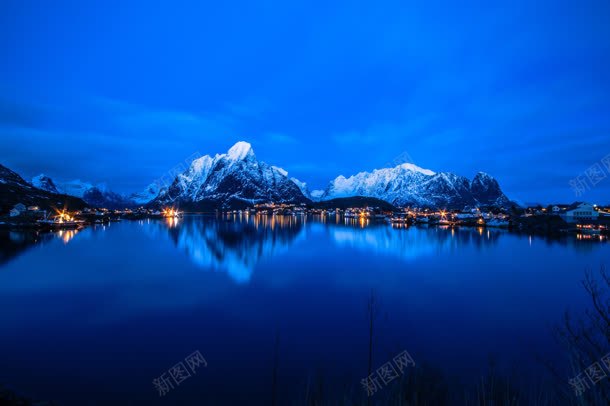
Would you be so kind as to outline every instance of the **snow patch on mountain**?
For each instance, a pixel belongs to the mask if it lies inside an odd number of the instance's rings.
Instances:
[[[69,181],[61,183],[58,183],[59,187],[62,191],[62,193],[78,197],[83,198],[86,193],[94,188],[96,188],[102,192],[106,189],[105,185],[101,185],[95,186],[92,184],[87,182],[83,182],[77,179],[75,180]]]
[[[51,178],[43,174],[33,177],[31,184],[35,187],[53,193],[62,193],[58,189]]]
[[[317,201],[321,200],[322,196],[323,196],[325,191],[323,190],[317,189],[310,192],[310,196],[311,200]]]
[[[275,166],[273,166],[271,167],[283,176],[288,176],[288,172],[286,171],[282,168]],[[291,179],[294,181],[294,178]]]
[[[308,188],[307,183],[303,182],[296,178],[293,177],[289,179],[300,188],[300,190],[303,195],[311,200],[315,200],[316,199],[312,197],[312,193],[310,192]]]
[[[231,147],[226,155],[227,158],[231,160],[242,160],[249,156],[254,156],[254,154],[250,143],[243,141],[239,141],[232,147]]]
[[[399,165],[402,169],[410,171],[422,173],[422,174],[431,176],[436,174],[432,171],[428,169],[425,169],[411,163],[401,163],[403,164]]]
[[[157,197],[161,190],[161,188],[158,183],[153,183],[149,185],[141,192],[133,193],[127,197],[128,199],[137,205],[144,205],[148,203],[156,197]]]

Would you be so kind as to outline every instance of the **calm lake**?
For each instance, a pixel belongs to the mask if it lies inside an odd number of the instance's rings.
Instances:
[[[429,365],[460,385],[476,384],[493,359],[498,369],[529,383],[541,378],[545,369],[536,359],[551,359],[561,364],[566,358],[551,332],[567,309],[578,313],[590,305],[581,283],[585,268],[596,269],[610,259],[610,243],[580,240],[573,236],[555,240],[491,229],[396,228],[386,224],[372,224],[335,218],[237,215],[221,217],[192,216],[171,220],[126,221],[43,235],[4,231],[0,235],[0,383],[19,393],[65,405],[270,405],[275,386],[277,405],[301,404],[315,396],[333,400],[347,394],[360,400],[367,397],[360,381],[367,376],[369,343],[368,301],[372,291],[375,298],[373,369],[380,367],[406,349],[417,366]],[[161,397],[152,382],[198,350],[206,362]],[[389,382],[372,398],[379,402],[395,383]]]

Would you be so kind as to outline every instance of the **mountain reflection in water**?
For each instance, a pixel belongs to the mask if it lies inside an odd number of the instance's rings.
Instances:
[[[186,216],[180,219],[167,219],[163,221],[152,221],[145,229],[154,236],[165,232],[177,247],[188,255],[191,260],[200,267],[210,270],[226,272],[236,283],[248,283],[256,266],[261,260],[282,254],[297,242],[320,235],[340,248],[350,248],[370,252],[377,255],[389,255],[405,260],[411,260],[426,255],[430,255],[457,250],[460,246],[469,245],[480,247],[495,244],[505,231],[479,228],[445,229],[438,227],[394,227],[385,223],[363,222],[355,220],[331,217],[301,216],[224,215],[216,217],[212,216]]]
[[[477,250],[496,245],[501,237],[512,233],[506,230],[487,228],[463,228],[393,225],[382,222],[363,221],[359,219],[347,219],[337,216],[300,216],[231,214],[227,215],[188,215],[182,218],[169,218],[161,220],[139,220],[140,228],[152,238],[167,238],[199,267],[207,270],[225,272],[237,283],[248,283],[259,261],[287,252],[295,243],[311,238],[322,238],[340,248],[353,249],[377,255],[391,256],[406,261],[411,261],[421,257],[450,253],[469,246]],[[75,239],[86,238],[93,233],[106,231],[107,226],[92,226],[80,231],[67,230],[50,233],[11,231],[1,232],[0,265],[13,259],[34,245],[58,239],[65,245]],[[556,239],[546,238],[536,240],[551,244],[570,245],[580,251],[590,251],[596,243],[568,237]],[[527,238],[531,247],[532,237],[521,235]]]
[[[317,370],[324,370],[329,387],[359,389],[360,380],[367,373],[367,301],[373,289],[381,309],[374,359],[381,365],[390,351],[407,349],[418,362],[441,367],[446,376],[459,376],[466,382],[478,382],[491,355],[498,355],[498,368],[507,371],[520,364],[523,380],[536,380],[541,374],[537,356],[563,363],[562,352],[556,348],[548,326],[561,321],[566,308],[581,313],[591,304],[581,285],[582,269],[608,261],[609,243],[579,240],[574,234],[554,239],[494,229],[405,226],[340,217],[235,215],[227,216],[188,215],[174,219],[148,219],[89,226],[75,233],[0,232],[0,308],[0,325],[5,326],[0,338],[0,381],[66,405],[82,405],[82,394],[96,394],[92,405],[116,404],[116,398],[145,399],[147,405],[167,404],[168,398],[159,398],[149,382],[168,366],[199,348],[211,365],[202,377],[171,393],[170,404],[269,404],[268,391],[276,332],[281,333],[282,405],[301,395]],[[40,367],[32,371],[54,371],[37,380],[23,360]],[[69,384],[78,372],[78,392]]]
[[[177,221],[173,220],[164,223],[160,222],[156,223],[157,227],[165,228],[174,244],[186,253],[194,263],[201,267],[216,271],[226,271],[233,280],[239,283],[248,282],[257,263],[263,258],[270,257],[286,250],[302,234],[304,223],[296,217],[280,216],[227,216],[217,219],[213,217],[199,216],[188,216]]]
[[[54,235],[50,233],[41,233],[34,231],[16,231],[0,230],[0,266],[8,262],[27,250],[29,248],[37,244],[52,240]]]

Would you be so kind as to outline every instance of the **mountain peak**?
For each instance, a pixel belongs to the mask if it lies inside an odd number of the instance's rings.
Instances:
[[[60,191],[54,183],[52,179],[44,174],[42,173],[32,178],[31,184],[36,187],[43,190],[53,193],[60,193]]]
[[[247,142],[243,141],[239,141],[230,148],[227,154],[227,157],[232,160],[242,160],[249,156],[254,156],[254,152],[253,152],[251,144]]]
[[[182,204],[188,207],[206,208],[215,207],[245,207],[256,203],[273,202],[282,202],[303,203],[308,201],[296,184],[288,178],[288,172],[279,167],[266,164],[255,157],[251,144],[247,142],[241,141],[231,147],[226,154],[218,154],[213,158],[206,156],[194,161],[190,168],[183,173],[178,175],[171,186],[166,190],[161,192],[153,202],[154,205]]]
[[[39,206],[47,210],[53,207],[64,207],[68,209],[81,209],[87,206],[81,199],[61,195],[38,188],[27,182],[18,174],[0,164],[0,211],[4,212],[7,211],[17,203],[21,203],[27,206]]]
[[[505,206],[510,202],[501,190],[496,180],[489,175],[481,172],[477,174],[472,182],[466,178],[449,172],[442,172],[436,173],[410,163],[402,163],[393,168],[376,169],[371,172],[361,172],[348,178],[340,176],[331,182],[322,196],[322,201],[340,197],[366,196],[381,199],[398,206],[414,205],[420,207],[442,207],[461,208],[468,205],[490,205]]]
[[[480,171],[476,173],[475,177],[486,178],[492,178],[492,176],[485,172]]]
[[[411,163],[403,163],[399,165],[402,169],[408,170],[421,173],[425,175],[429,175],[430,176],[435,175],[435,172],[431,171],[432,170],[425,169]]]

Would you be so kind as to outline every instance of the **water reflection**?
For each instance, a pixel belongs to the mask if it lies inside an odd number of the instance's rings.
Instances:
[[[249,281],[256,266],[262,259],[271,257],[287,251],[299,239],[315,239],[321,233],[328,242],[340,248],[352,249],[409,260],[428,255],[440,255],[468,247],[480,250],[497,244],[500,239],[507,236],[535,250],[537,241],[552,245],[573,246],[576,250],[584,252],[592,251],[597,242],[608,243],[605,236],[583,234],[554,238],[517,234],[506,230],[480,227],[474,228],[455,228],[447,226],[409,226],[401,223],[389,224],[364,218],[345,218],[341,216],[299,215],[260,215],[245,212],[219,216],[197,216],[171,217],[160,220],[148,219],[131,222],[117,223],[117,227],[125,228],[135,224],[154,239],[167,238],[197,265],[210,270],[227,272],[234,281],[244,283]],[[110,225],[94,226],[81,230],[61,230],[50,233],[15,231],[0,231],[0,265],[14,258],[34,244],[55,239],[67,245],[77,237],[87,238],[91,233],[106,232]]]
[[[316,239],[316,234],[324,234],[324,238],[339,248],[355,249],[410,260],[426,255],[432,255],[455,250],[462,246],[471,245],[479,249],[496,243],[505,232],[501,230],[467,229],[459,229],[436,227],[396,227],[362,218],[356,219],[342,219],[331,217],[234,214],[216,217],[194,216],[143,223],[145,229],[154,236],[164,234],[197,265],[210,270],[227,272],[232,279],[239,283],[245,283],[249,281],[256,266],[262,259],[271,257],[287,251],[297,240]]]
[[[50,242],[57,239],[65,244],[69,243],[81,230],[75,229],[42,232],[44,231],[30,230],[0,230],[0,265],[1,265],[17,257],[35,245]]]
[[[198,403],[176,400],[176,404],[227,404],[216,401],[234,392],[234,382],[225,383],[227,375],[235,376],[234,381],[250,382],[252,387],[240,388],[242,394],[259,393],[258,388],[268,386],[268,354],[273,354],[274,333],[281,330],[282,355],[287,371],[294,371],[294,378],[282,383],[288,391],[301,391],[310,371],[322,365],[331,377],[346,377],[348,384],[361,378],[356,371],[367,368],[362,356],[368,337],[365,302],[373,287],[379,296],[381,308],[376,359],[385,359],[392,347],[407,348],[422,360],[442,367],[446,375],[478,380],[491,352],[528,372],[532,369],[526,358],[549,347],[547,326],[561,318],[564,310],[590,304],[580,285],[582,267],[599,264],[608,254],[610,245],[580,240],[574,235],[556,240],[492,229],[405,226],[332,217],[240,215],[219,217],[188,216],[172,221],[148,219],[90,226],[76,233],[45,233],[0,232],[1,263],[25,251],[21,259],[0,268],[0,303],[5,312],[0,312],[0,345],[6,379],[39,393],[49,388],[39,387],[21,360],[36,360],[41,368],[55,371],[47,385],[59,388],[87,363],[97,367],[85,369],[79,378],[81,390],[100,394],[120,382],[123,386],[109,393],[136,397],[149,393],[153,405],[156,395],[148,382],[172,360],[198,348],[206,348],[220,372],[206,375],[202,393],[212,399],[197,398]],[[126,353],[130,360],[152,360],[145,363],[131,363],[139,369],[116,368],[125,363]],[[82,404],[82,398],[64,403],[60,392],[57,401],[63,404]],[[52,241],[30,251],[26,249],[43,241]],[[229,404],[252,404],[240,398]],[[212,274],[201,270],[218,270],[224,274]],[[101,398],[96,404],[114,404]]]
[[[603,242],[608,240],[606,239],[608,239],[606,235],[596,234],[591,234],[577,233],[576,236],[577,240],[592,241],[598,241]]]
[[[57,231],[56,235],[62,240],[64,244],[66,244],[72,240],[75,237],[79,230],[75,229],[69,229],[67,230],[61,230]]]
[[[45,240],[49,240],[52,236],[45,234],[41,234],[34,231],[14,231],[2,230],[0,233],[0,265],[1,265],[11,260],[36,244]]]
[[[177,222],[151,224],[150,228],[154,233],[159,232],[158,227],[166,227],[166,231],[175,245],[187,253],[193,262],[204,268],[219,271],[225,271],[235,281],[239,283],[248,282],[256,265],[261,259],[270,257],[286,250],[297,238],[302,231],[307,220],[293,216],[273,216],[235,215],[218,218],[199,216],[188,216]]]
[[[170,228],[174,228],[178,226],[180,219],[177,217],[166,217],[165,220],[166,225]]]
[[[166,218],[162,220],[142,220],[138,223],[154,238],[161,236],[167,237],[198,266],[209,270],[226,272],[236,283],[248,283],[259,261],[287,252],[297,240],[316,239],[316,234],[323,233],[325,239],[341,249],[353,249],[380,255],[390,256],[409,261],[425,256],[442,255],[470,247],[478,251],[496,245],[501,238],[508,235],[532,247],[532,236],[520,236],[502,229],[482,228],[456,228],[448,226],[409,226],[402,224],[388,224],[363,218],[345,218],[338,216],[257,215],[244,213],[215,216],[191,216]],[[575,245],[578,250],[589,251],[594,247],[581,236],[559,239],[545,238],[546,244]],[[75,229],[56,233],[65,244],[77,235]]]
[[[394,256],[407,260],[414,259],[426,255],[440,254],[453,251],[462,246],[470,245],[480,248],[491,245],[495,245],[505,232],[501,230],[490,230],[483,232],[478,229],[465,228],[459,229],[444,227],[419,227],[407,226],[399,224],[391,226],[377,224],[358,230],[354,230],[347,227],[328,227],[328,232],[331,236],[333,241],[338,245],[360,250],[370,251],[379,254]]]

